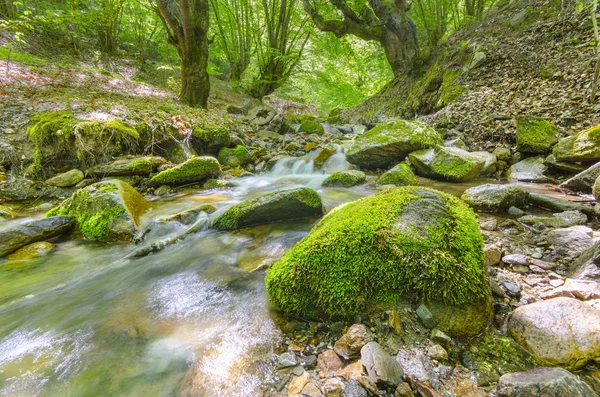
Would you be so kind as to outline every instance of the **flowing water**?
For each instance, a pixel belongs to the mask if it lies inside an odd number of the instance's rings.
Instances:
[[[78,240],[60,240],[51,255],[24,262],[0,262],[0,396],[253,396],[272,381],[275,369],[272,357],[278,346],[281,336],[272,319],[263,281],[265,266],[275,261],[296,242],[304,236],[318,219],[261,226],[234,232],[215,232],[204,229],[148,257],[122,260],[136,246],[130,245],[109,245]],[[269,173],[235,180],[235,187],[221,191],[187,190],[172,198],[159,200],[143,222],[153,225],[153,231],[146,236],[144,244],[181,231],[185,226],[175,223],[152,223],[155,219],[203,204],[214,204],[218,209],[216,215],[235,203],[280,189],[307,186],[318,190],[328,211],[340,204],[377,192],[373,182],[349,189],[322,188],[323,181],[330,173],[348,168],[342,148],[319,170],[314,167],[315,152],[301,159],[281,159]],[[482,181],[464,185],[428,181],[433,187],[456,194]]]

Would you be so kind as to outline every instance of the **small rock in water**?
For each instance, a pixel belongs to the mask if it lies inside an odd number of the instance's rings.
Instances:
[[[516,207],[512,206],[508,209],[508,211],[509,215],[519,217],[524,215],[525,213],[524,211]]]
[[[32,259],[38,257],[43,256],[51,252],[55,248],[54,244],[47,242],[37,242],[25,246],[21,248],[7,257],[8,261],[16,261],[28,259]]]
[[[435,321],[432,314],[429,310],[425,305],[421,305],[417,308],[416,313],[419,318],[421,322],[426,328],[432,329],[436,326]]]
[[[380,383],[389,386],[397,386],[402,380],[404,372],[400,364],[394,358],[384,351],[382,347],[376,342],[370,342],[361,349],[361,360],[371,380],[376,383]]]
[[[281,368],[293,367],[297,365],[297,362],[295,354],[291,352],[285,352],[280,355],[278,359],[278,367]]]

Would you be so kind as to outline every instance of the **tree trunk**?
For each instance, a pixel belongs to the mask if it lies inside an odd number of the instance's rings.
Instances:
[[[181,57],[182,75],[182,89],[180,95],[180,100],[189,105],[195,107],[207,107],[210,88],[210,84],[209,75],[207,71],[208,63],[209,47],[207,38],[204,40],[188,43],[187,52],[183,52]]]

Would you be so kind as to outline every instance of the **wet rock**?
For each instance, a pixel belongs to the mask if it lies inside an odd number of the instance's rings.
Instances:
[[[560,185],[561,188],[579,192],[592,193],[594,184],[596,180],[600,175],[600,162],[599,162],[562,183]]]
[[[483,176],[493,176],[497,172],[498,168],[498,162],[497,158],[494,154],[484,151],[478,151],[476,152],[472,152],[472,154],[478,157],[484,161],[484,165],[480,175]]]
[[[583,212],[587,215],[595,215],[594,211],[591,207],[564,199],[547,195],[532,192],[529,196],[529,203],[532,205],[549,210],[554,212],[577,211]]]
[[[63,216],[56,216],[43,219],[30,221],[11,226],[0,231],[0,257],[5,256],[29,244],[49,239],[60,235],[70,230],[74,225],[73,219]]]
[[[127,176],[138,175],[147,176],[157,170],[162,165],[166,164],[166,160],[164,158],[155,156],[147,156],[143,157],[121,158],[107,164],[99,165],[93,167],[86,172],[88,176],[100,178],[114,176]]]
[[[219,176],[221,172],[221,168],[216,158],[206,156],[194,157],[177,166],[161,172],[152,177],[148,184],[151,186],[160,186],[162,185],[177,186],[186,184],[202,182],[210,178]]]
[[[239,145],[234,148],[229,148],[223,147],[219,152],[218,157],[218,161],[222,166],[236,167],[245,165],[251,162],[252,157],[247,149],[243,145]]]
[[[318,355],[317,366],[319,373],[320,378],[328,378],[334,376],[344,365],[340,358],[334,350],[327,350],[322,353]]]
[[[500,263],[502,257],[502,253],[498,246],[494,245],[490,245],[492,246],[485,246],[484,250],[485,256],[485,265],[488,266],[494,266]]]
[[[323,186],[328,187],[344,187],[348,188],[366,182],[366,176],[362,171],[353,170],[347,171],[337,172],[331,175],[323,182]]]
[[[293,367],[297,365],[297,360],[295,354],[292,352],[286,352],[281,354],[278,358],[278,368],[284,368]]]
[[[572,161],[593,161],[600,160],[600,127],[594,127],[574,135],[561,139],[552,151],[557,160]]]
[[[303,367],[311,369],[315,367],[317,363],[317,356],[313,355],[307,355],[309,356],[305,356],[301,357],[300,361],[300,365],[304,366]]]
[[[384,173],[377,182],[377,186],[388,185],[403,186],[416,185],[418,180],[410,168],[406,163],[400,163]]]
[[[594,391],[585,383],[569,372],[561,368],[537,368],[526,372],[513,373],[504,375],[499,380],[496,390],[496,396],[502,397],[590,397],[595,395]]]
[[[586,224],[588,220],[586,215],[578,211],[566,211],[553,214],[552,217],[545,217],[533,215],[527,215],[520,218],[519,221],[530,225],[541,224],[547,227],[554,228],[565,228],[573,226]]]
[[[416,313],[418,317],[421,322],[426,328],[432,329],[436,326],[433,316],[429,310],[426,305],[421,305],[416,309]]]
[[[346,386],[342,381],[336,378],[331,378],[323,381],[323,390],[326,397],[341,397],[344,390]]]
[[[429,177],[457,182],[464,182],[477,177],[482,173],[485,163],[480,156],[475,155],[463,150],[455,148],[447,148],[440,146],[433,148],[409,153],[409,158],[412,164],[416,169],[418,174]]]
[[[0,204],[0,218],[11,219],[16,217],[16,213],[12,208]]]
[[[340,339],[335,342],[334,349],[337,354],[346,360],[359,356],[362,347],[373,340],[371,334],[364,324],[353,324],[348,330]]]
[[[502,262],[508,265],[515,266],[515,265],[526,266],[529,264],[529,259],[527,256],[519,254],[510,254],[503,257],[502,258]]]
[[[374,382],[394,387],[401,383],[404,373],[402,368],[398,362],[394,358],[384,351],[382,347],[376,342],[370,342],[361,349],[361,360],[367,372],[370,379]]]
[[[140,224],[140,218],[150,208],[150,204],[131,186],[124,182],[116,180],[106,180],[79,190],[71,197],[48,212],[46,216],[68,216],[76,221],[77,228],[82,235],[89,239],[96,239],[104,241],[132,241]]]
[[[548,169],[545,163],[545,158],[541,156],[528,158],[511,166],[507,172],[507,179],[512,180],[526,182],[543,183],[552,181],[552,178],[545,175]]]
[[[323,208],[321,198],[317,192],[308,188],[298,188],[296,189],[285,190],[267,194],[255,199],[247,200],[231,207],[214,220],[211,227],[218,230],[233,230],[251,226],[305,218],[314,217],[318,217],[323,215]]]
[[[58,175],[57,175],[52,178],[48,179],[45,183],[51,186],[60,187],[70,187],[75,185],[85,178],[83,172],[77,169],[74,169]]]
[[[573,227],[551,230],[546,236],[548,243],[557,247],[562,252],[569,256],[574,257],[579,255],[594,245],[593,234],[593,230],[585,226],[571,226]]]
[[[581,172],[587,169],[588,167],[580,163],[575,163],[563,161],[558,161],[552,153],[545,158],[545,164],[552,168],[556,170],[570,174],[576,174]]]
[[[595,245],[581,254],[571,265],[569,275],[574,278],[585,280],[600,280],[600,243],[596,243]]]
[[[42,182],[35,182],[28,179],[20,177],[14,180],[0,181],[0,200],[8,202],[14,202],[40,200],[65,199],[71,195],[73,190],[48,185]]]
[[[288,386],[288,396],[299,396],[303,389],[306,385],[310,379],[310,375],[308,372],[304,371],[302,375],[293,377]]]
[[[553,124],[541,118],[533,116],[521,116],[517,118],[517,131],[516,135],[517,151],[525,153],[538,154],[542,154],[549,153],[558,141],[557,136],[557,127]]]
[[[55,248],[54,244],[47,242],[38,242],[29,244],[19,249],[13,253],[7,256],[8,261],[17,261],[21,260],[30,259],[43,256],[51,252]]]
[[[167,196],[173,193],[173,189],[170,186],[166,185],[162,185],[154,190],[154,195],[162,197]]]
[[[524,211],[516,207],[512,206],[508,209],[508,213],[509,215],[519,217],[524,215],[525,213]]]
[[[498,185],[486,184],[467,189],[462,196],[461,199],[478,211],[487,212],[500,212],[505,211],[512,206],[520,207],[525,206],[528,202],[530,194],[527,190],[522,187],[513,185]]]
[[[418,121],[410,121],[400,120],[379,125],[359,137],[354,143],[347,153],[347,160],[352,164],[370,169],[381,168],[396,164],[404,159],[408,154],[417,150],[429,148],[443,143],[441,137],[435,130],[425,123]]]
[[[600,311],[578,300],[569,298],[556,298],[531,304],[517,308],[510,317],[508,323],[508,330],[513,338],[543,364],[553,366],[560,366],[570,369],[578,369],[584,366],[588,361],[600,359]]]

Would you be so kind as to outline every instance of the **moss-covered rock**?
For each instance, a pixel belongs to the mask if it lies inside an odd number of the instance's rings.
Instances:
[[[405,163],[401,163],[387,171],[381,176],[377,182],[377,185],[389,185],[404,186],[417,185],[418,182],[416,177],[410,167]]]
[[[131,186],[124,182],[116,180],[106,180],[78,190],[75,194],[47,213],[46,217],[65,216],[75,219],[78,229],[85,238],[106,241],[131,241],[140,223],[140,217],[150,208],[150,204]]]
[[[312,120],[308,119],[304,119],[301,123],[298,132],[308,134],[312,134],[323,135],[325,132],[324,128],[322,124]]]
[[[234,148],[226,148],[224,147],[219,151],[218,158],[219,163],[224,166],[236,167],[245,165],[252,161],[252,157],[248,150],[242,145],[238,145]]]
[[[54,244],[47,242],[36,242],[27,245],[23,247],[11,254],[6,257],[10,261],[18,261],[31,259],[43,256],[51,252],[55,248]]]
[[[308,188],[299,188],[297,189],[285,190],[267,194],[255,199],[247,200],[231,207],[214,220],[211,227],[218,230],[234,230],[250,226],[287,221],[311,217],[318,217],[323,215],[323,208],[321,198],[317,192]]]
[[[159,186],[164,185],[177,186],[192,183],[202,182],[210,178],[219,176],[221,172],[221,168],[218,161],[214,157],[204,156],[199,157],[194,157],[177,166],[161,172],[152,177],[149,183],[152,186]]]
[[[566,138],[560,139],[558,143],[554,148],[552,152],[557,160],[562,161],[593,161],[600,160],[600,125]]]
[[[489,300],[490,292],[484,265],[483,243],[474,212],[456,197],[430,189],[415,187],[401,187],[387,190],[334,209],[280,260],[267,272],[266,283],[270,299],[286,312],[311,317],[337,317],[348,318],[374,308],[386,309],[395,306],[398,299],[411,296],[425,302],[441,302],[448,305],[464,305]],[[487,318],[491,313],[480,309],[480,315]],[[470,332],[482,332],[479,328]]]
[[[363,172],[355,170],[350,170],[348,171],[337,172],[331,175],[323,182],[323,186],[328,187],[344,187],[348,188],[366,182],[366,176]]]
[[[322,147],[321,146],[319,153],[318,153],[313,161],[315,167],[319,168],[324,164],[326,163],[328,159],[332,157],[336,152],[335,146],[331,145],[327,145]]]
[[[553,124],[541,118],[533,116],[522,116],[517,118],[517,131],[516,135],[517,151],[525,153],[540,154],[544,154],[549,153],[554,145],[558,142],[557,135],[557,127]]]
[[[224,189],[229,188],[235,186],[231,181],[220,179],[209,179],[204,183],[203,187],[206,189]]]
[[[83,172],[77,169],[74,169],[55,176],[45,181],[47,185],[58,187],[68,187],[73,186],[80,182],[80,181],[84,179],[84,175]]]
[[[441,146],[435,148],[413,152],[408,155],[412,165],[416,168],[418,173],[424,176],[456,182],[463,182],[478,177],[482,172],[486,162],[479,156],[470,153],[461,149]]]
[[[146,156],[142,157],[131,157],[118,159],[109,163],[95,166],[88,170],[87,173],[89,176],[96,177],[124,176],[140,175],[147,176],[157,170],[159,166],[166,164],[166,160],[164,158],[156,156]]]
[[[232,141],[230,132],[225,127],[207,127],[203,128],[199,127],[194,127],[191,136],[191,144],[198,154],[217,154],[221,148],[230,146]]]
[[[466,190],[460,198],[477,211],[494,213],[499,212],[506,211],[513,206],[521,208],[529,203],[530,194],[527,190],[520,186],[512,185],[501,185],[486,184],[474,187]]]
[[[409,153],[417,150],[429,148],[443,143],[441,136],[431,127],[425,123],[418,121],[412,121],[400,120],[379,125],[360,136],[354,143],[347,153],[347,160],[351,163],[363,167],[372,169],[390,166],[404,160]]]

